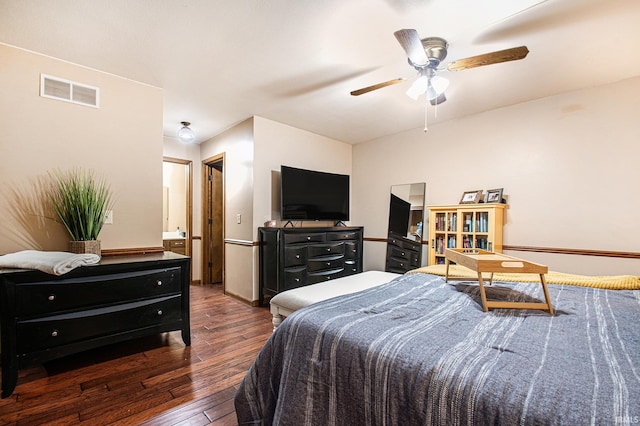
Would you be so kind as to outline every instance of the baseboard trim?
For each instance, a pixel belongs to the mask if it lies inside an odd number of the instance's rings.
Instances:
[[[237,300],[253,307],[255,307],[259,306],[259,301],[250,301],[242,297],[232,293],[225,291],[224,294]]]

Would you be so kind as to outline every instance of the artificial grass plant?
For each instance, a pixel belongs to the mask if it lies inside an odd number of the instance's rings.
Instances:
[[[112,206],[112,193],[110,187],[103,178],[97,178],[92,170],[73,169],[65,172],[59,170],[50,173],[52,180],[52,186],[49,197],[53,208],[58,217],[67,230],[74,241],[83,241],[96,240],[103,226],[107,212]]]

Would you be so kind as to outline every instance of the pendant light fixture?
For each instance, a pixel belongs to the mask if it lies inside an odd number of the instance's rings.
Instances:
[[[189,127],[191,123],[186,121],[180,122],[183,126],[178,132],[177,136],[178,140],[179,140],[184,143],[191,143],[195,141],[195,134],[191,128],[189,128]]]

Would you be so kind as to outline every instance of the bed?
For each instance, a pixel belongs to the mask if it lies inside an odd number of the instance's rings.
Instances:
[[[239,424],[317,425],[349,424],[392,425],[429,424],[433,425],[480,424],[627,424],[640,421],[640,290],[607,290],[569,285],[550,285],[549,292],[556,311],[554,317],[543,311],[500,309],[483,312],[477,283],[465,282],[446,283],[444,277],[423,273],[404,274],[388,283],[359,292],[324,300],[292,313],[271,336],[245,377],[236,395],[235,406]],[[517,301],[539,300],[543,297],[540,283],[504,283],[494,281],[494,285],[486,288],[488,297]]]

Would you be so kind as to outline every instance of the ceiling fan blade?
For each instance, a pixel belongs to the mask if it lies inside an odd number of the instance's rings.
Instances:
[[[410,61],[414,64],[420,66],[428,65],[429,61],[421,40],[416,30],[414,29],[402,29],[394,32],[394,35],[406,53]]]
[[[357,96],[376,90],[392,85],[397,84],[403,82],[406,78],[399,78],[391,80],[385,82],[366,87],[350,92],[351,96]]]
[[[446,68],[450,71],[457,71],[476,67],[522,59],[526,57],[529,52],[528,48],[524,46],[523,46],[502,50],[457,60],[449,64]]]

